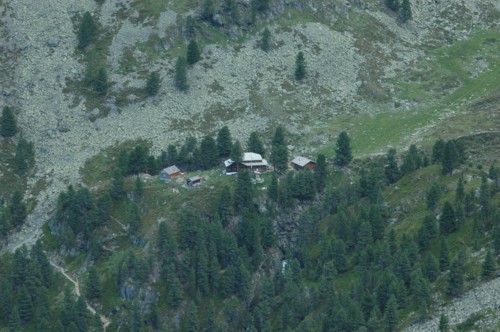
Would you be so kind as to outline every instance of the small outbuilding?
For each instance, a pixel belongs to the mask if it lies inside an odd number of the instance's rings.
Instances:
[[[160,172],[160,179],[167,182],[174,178],[182,175],[182,174],[178,167],[174,165],[172,166],[170,166],[164,169]]]
[[[192,187],[199,186],[202,182],[202,177],[198,176],[194,176],[192,177],[187,179],[186,183],[188,187]]]
[[[296,156],[291,162],[292,166],[297,170],[304,170],[307,168],[311,169],[312,171],[315,167],[316,163],[309,159],[301,156]]]

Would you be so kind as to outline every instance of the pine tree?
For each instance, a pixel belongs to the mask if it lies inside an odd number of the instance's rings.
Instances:
[[[450,259],[448,246],[446,241],[443,237],[440,242],[439,249],[439,267],[440,271],[445,271],[449,268],[450,264]]]
[[[253,192],[253,188],[251,175],[248,170],[243,170],[238,173],[237,182],[235,190],[234,197],[235,205],[238,211],[242,212],[244,208],[248,208],[252,207]]]
[[[263,32],[262,35],[262,37],[260,43],[261,49],[266,52],[268,52],[270,49],[270,40],[271,34],[270,30],[266,27]]]
[[[202,16],[202,19],[207,21],[208,22],[212,22],[215,12],[215,8],[214,4],[212,0],[205,0],[203,4],[201,18]]]
[[[222,223],[222,224],[225,228],[228,225],[231,214],[231,201],[232,203],[231,195],[229,187],[225,186],[224,186],[220,194],[218,202],[218,212],[219,218]]]
[[[342,166],[346,166],[351,162],[352,158],[352,153],[350,143],[350,139],[347,133],[348,132],[342,131],[339,135],[336,142],[335,157],[335,163],[339,166],[344,167]]]
[[[396,151],[394,148],[390,148],[388,152],[386,157],[387,159],[387,163],[384,170],[385,175],[388,182],[390,184],[394,183],[398,181],[400,176],[400,172],[396,159]]]
[[[92,16],[89,12],[85,12],[81,21],[78,33],[78,40],[80,48],[86,48],[96,39],[97,35],[97,26]]]
[[[385,0],[386,6],[391,10],[397,12],[399,10],[400,6],[399,0]]]
[[[218,132],[216,140],[217,144],[217,148],[219,156],[223,158],[226,158],[230,156],[233,145],[231,134],[229,129],[227,126],[223,126]]]
[[[450,271],[448,277],[448,285],[446,291],[447,294],[453,296],[460,294],[463,290],[464,284],[464,268],[462,263],[459,259],[455,259],[450,268]]]
[[[450,202],[446,201],[444,204],[441,215],[439,219],[439,224],[441,233],[445,234],[449,234],[457,229],[457,224],[455,214],[455,212]]]
[[[450,140],[445,143],[444,147],[443,156],[441,161],[442,165],[442,174],[445,175],[451,175],[452,172],[454,168],[457,164],[458,158],[458,152],[454,141]]]
[[[238,7],[238,6],[235,0],[225,0],[225,10],[229,15],[233,24],[239,24],[240,22],[240,13]]]
[[[272,173],[271,183],[269,186],[268,191],[268,195],[271,200],[275,202],[279,201],[278,200],[278,194],[279,190],[278,185],[278,178],[276,174],[277,173]]]
[[[263,158],[265,155],[265,151],[262,143],[257,133],[258,132],[252,132],[249,137],[248,143],[247,144],[247,148],[249,152],[252,152],[260,154]]]
[[[98,95],[103,96],[107,94],[109,86],[107,73],[105,69],[106,68],[100,68],[95,82],[95,91],[96,91]]]
[[[239,142],[240,141],[235,141],[232,147],[230,155],[230,159],[238,165],[242,162],[243,156],[241,145]]]
[[[465,202],[465,197],[464,182],[462,177],[461,176],[458,180],[456,189],[455,194],[455,203],[459,203],[464,204]]]
[[[297,55],[296,57],[295,66],[295,78],[297,81],[301,81],[306,75],[306,65],[305,61],[304,54],[301,50]]]
[[[200,144],[200,155],[199,166],[203,169],[210,169],[218,165],[219,165],[218,150],[216,141],[210,136],[205,136]],[[229,145],[229,151],[228,156],[231,150],[231,145]]]
[[[286,144],[285,134],[285,130],[282,126],[278,126],[275,131],[273,139],[272,144],[271,160],[274,166],[276,171],[283,173],[288,167],[288,150]]]
[[[26,323],[26,322],[30,321],[33,316],[33,304],[29,293],[28,292],[27,288],[24,286],[20,289],[18,303],[19,316],[22,321]]]
[[[427,278],[430,282],[434,282],[437,278],[439,273],[439,265],[438,261],[434,255],[430,254],[425,258],[423,269]]]
[[[185,330],[188,332],[198,332],[200,328],[199,320],[198,315],[198,311],[196,305],[192,302],[190,302],[187,307],[186,312],[184,317],[185,323]]]
[[[11,108],[7,106],[5,106],[2,111],[2,115],[0,119],[0,136],[5,137],[11,137],[17,134],[17,122],[13,112]]]
[[[8,324],[9,330],[9,332],[20,332],[22,331],[20,318],[19,311],[17,306],[14,306],[12,309],[9,320]]]
[[[111,183],[110,196],[114,199],[119,200],[124,198],[126,194],[124,184],[124,178],[120,170],[121,169],[116,168],[113,173],[113,178],[112,176]]]
[[[489,250],[488,251],[484,261],[482,265],[482,278],[487,280],[492,278],[495,274],[496,268],[495,260],[493,256]]]
[[[140,200],[142,197],[144,190],[144,186],[140,176],[137,176],[135,182],[135,184],[134,195],[137,200]]]
[[[18,143],[16,148],[16,152],[14,160],[14,169],[15,173],[19,176],[24,176],[32,163],[33,165],[34,157],[33,144],[29,142],[23,138],[21,138]]]
[[[26,205],[23,201],[23,197],[20,191],[16,189],[12,197],[11,203],[9,207],[9,212],[11,219],[11,225],[17,227],[21,226],[24,222],[27,216],[27,210]]]
[[[402,0],[401,7],[400,11],[402,20],[403,22],[407,22],[407,21],[412,19],[412,12],[411,7],[410,0]]]
[[[175,85],[177,89],[183,92],[187,91],[189,88],[189,86],[187,82],[187,65],[186,58],[182,57],[178,57],[175,66]]]
[[[317,191],[322,193],[326,185],[326,181],[328,177],[328,171],[326,162],[326,158],[323,154],[319,154],[317,158],[317,161],[316,166],[314,169],[314,175],[316,186]]]
[[[396,299],[393,294],[391,296],[387,302],[384,312],[384,318],[385,326],[387,331],[395,331],[397,326],[399,314],[398,313],[398,305]]]
[[[433,164],[440,162],[442,162],[443,156],[444,156],[444,152],[445,142],[440,138],[434,143],[432,151],[432,160],[431,160]]]
[[[192,65],[198,62],[201,58],[201,53],[199,49],[198,43],[194,40],[191,40],[188,45],[187,50],[186,56],[186,60],[189,65]]]
[[[145,88],[147,94],[151,97],[157,95],[159,91],[160,87],[160,77],[158,73],[159,72],[151,72],[147,80]]]
[[[435,182],[434,182],[431,187],[429,191],[427,193],[426,198],[427,208],[431,210],[436,206],[438,200],[439,200],[441,193],[441,189],[439,185]]]
[[[443,314],[441,314],[439,322],[439,332],[448,332],[449,330],[449,320],[447,316]]]
[[[93,266],[89,268],[86,283],[86,294],[88,298],[93,299],[99,299],[102,293],[102,288],[100,280],[96,269]]]

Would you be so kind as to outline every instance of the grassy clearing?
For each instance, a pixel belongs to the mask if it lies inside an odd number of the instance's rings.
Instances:
[[[499,52],[500,48],[500,31],[476,31],[469,40],[458,42],[450,46],[433,50],[429,54],[433,60],[423,63],[418,67],[429,68],[424,72],[409,72],[407,79],[391,80],[387,82],[396,86],[398,99],[415,101],[424,103],[409,110],[386,111],[377,106],[371,113],[361,112],[338,116],[322,127],[318,127],[317,134],[330,133],[335,136],[342,130],[347,130],[353,139],[353,152],[358,156],[376,152],[385,152],[389,146],[404,147],[423,137],[422,145],[430,145],[438,137],[448,138],[460,136],[480,130],[500,130],[500,120],[493,116],[491,111],[498,111],[496,100],[500,86],[498,79],[500,72]],[[486,100],[491,107],[484,109],[473,107]],[[328,155],[333,155],[334,147],[330,146],[321,151]],[[487,67],[483,70],[477,70],[478,62]],[[451,117],[444,119],[442,115],[451,113]],[[472,78],[473,69],[478,74]],[[485,123],[491,125],[485,129]]]
[[[90,159],[87,160],[84,166],[80,170],[83,179],[83,183],[87,186],[91,187],[101,182],[109,180],[113,171],[116,166],[116,160],[121,150],[126,149],[131,149],[139,144],[149,147],[149,143],[142,140],[136,141],[127,141],[115,146],[109,148],[102,151]]]

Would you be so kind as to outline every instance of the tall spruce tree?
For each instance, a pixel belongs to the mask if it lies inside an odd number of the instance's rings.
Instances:
[[[83,16],[79,27],[78,36],[78,42],[79,42],[78,46],[81,48],[85,48],[89,46],[96,39],[97,35],[97,26],[92,16],[89,12],[85,12]]]
[[[385,0],[386,6],[391,10],[396,12],[398,11],[400,7],[400,3],[399,0]]]
[[[17,134],[17,122],[13,112],[11,108],[7,106],[5,106],[2,111],[2,115],[0,119],[0,135],[3,137],[11,137]]]
[[[266,27],[263,32],[262,35],[260,43],[261,49],[266,52],[268,52],[270,49],[270,42],[271,34],[270,30]]]
[[[410,0],[402,0],[400,12],[402,21],[405,22],[412,19],[412,11],[411,7]]]
[[[306,74],[306,64],[304,54],[301,50],[297,55],[296,57],[295,66],[295,80],[300,81],[305,78]]]
[[[201,58],[201,53],[198,44],[195,40],[191,40],[188,45],[187,50],[186,56],[186,60],[189,65],[192,65],[198,62]]]
[[[258,153],[259,154],[263,157],[265,156],[265,152],[264,147],[259,137],[257,132],[252,132],[249,137],[247,145],[247,150],[250,152]]]
[[[484,261],[482,265],[482,269],[481,274],[482,278],[487,280],[493,278],[495,274],[496,269],[496,265],[495,260],[493,256],[489,250],[488,250]]]
[[[278,126],[275,131],[273,139],[272,144],[271,160],[274,166],[276,171],[283,173],[288,167],[288,150],[286,145],[285,130],[282,126]]]
[[[218,132],[216,140],[217,144],[217,148],[219,156],[223,158],[226,158],[230,156],[233,145],[231,134],[229,129],[227,126],[223,126]]]
[[[95,82],[95,87],[94,85],[95,90],[98,95],[103,96],[107,94],[109,86],[108,78],[107,73],[105,68],[100,68]]]
[[[342,131],[339,135],[336,142],[335,157],[335,163],[340,167],[347,166],[351,162],[352,158],[352,153],[350,143],[350,139],[346,131]]]
[[[175,87],[179,90],[183,92],[187,91],[189,88],[189,86],[187,82],[187,65],[186,58],[182,57],[178,57],[176,61],[175,68],[175,78],[174,76]]]
[[[147,94],[151,97],[157,95],[159,91],[160,87],[160,77],[158,73],[159,72],[151,72],[147,80],[145,89]]]
[[[319,154],[317,158],[316,166],[314,169],[314,175],[316,186],[317,191],[322,193],[326,185],[326,181],[328,177],[328,171],[326,162],[326,158],[323,154]]]
[[[456,230],[457,228],[457,223],[455,215],[455,212],[450,202],[446,201],[444,204],[441,215],[439,219],[440,231],[444,234],[448,234]]]
[[[387,162],[384,171],[387,180],[389,184],[391,184],[397,182],[399,178],[400,174],[399,166],[398,166],[396,158],[396,151],[394,148],[390,148],[388,152],[386,158],[387,158]]]

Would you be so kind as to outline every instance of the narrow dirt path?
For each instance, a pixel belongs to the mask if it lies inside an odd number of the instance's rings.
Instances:
[[[59,266],[51,260],[50,259],[50,264],[60,272],[60,273],[64,275],[64,277],[74,284],[74,291],[77,296],[80,297],[81,295],[79,283],[69,276],[64,269],[60,266]],[[106,316],[99,314],[99,316],[104,328],[105,331],[108,326],[109,326],[111,322]],[[96,314],[96,310],[86,302],[87,309],[94,315]]]

